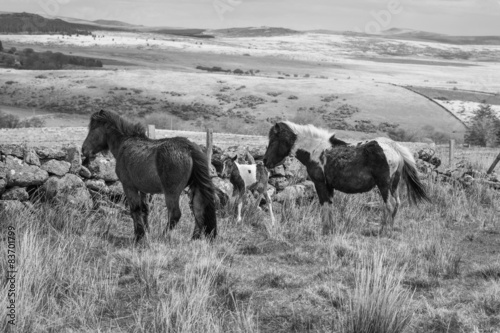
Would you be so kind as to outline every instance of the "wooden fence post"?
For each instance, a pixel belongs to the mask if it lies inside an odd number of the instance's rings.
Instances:
[[[148,125],[147,128],[147,134],[150,139],[156,139],[155,129],[155,125]]]
[[[449,143],[449,166],[451,167],[453,166],[455,151],[455,140],[453,139],[451,139]]]
[[[208,163],[209,169],[210,167],[212,158],[213,144],[213,131],[211,128],[207,128],[206,145],[206,152]]]
[[[492,173],[496,166],[500,161],[500,152],[499,154],[493,162],[489,169],[488,169],[487,173],[488,175]]]

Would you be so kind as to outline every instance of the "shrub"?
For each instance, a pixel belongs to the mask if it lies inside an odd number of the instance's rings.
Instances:
[[[500,144],[500,121],[493,112],[490,105],[482,105],[474,112],[474,116],[471,121],[471,125],[468,130],[465,136],[465,143],[480,146],[495,146]]]
[[[5,112],[0,111],[0,128],[11,128],[34,127],[42,127],[45,125],[45,121],[43,119],[36,117],[26,119],[22,121],[18,116],[4,113]]]

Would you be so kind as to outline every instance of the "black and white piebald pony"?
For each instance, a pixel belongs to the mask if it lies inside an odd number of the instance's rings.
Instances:
[[[258,193],[256,204],[258,206],[263,196],[264,196],[270,213],[272,224],[275,225],[275,220],[272,208],[272,201],[267,191],[267,187],[269,176],[268,171],[262,163],[245,165],[236,163],[237,155],[233,158],[227,157],[223,162],[223,169],[221,173],[223,178],[229,178],[231,183],[233,184],[233,196],[236,197],[237,207],[237,221],[241,222],[241,212],[244,196],[247,190]]]
[[[376,186],[379,188],[385,207],[382,222],[381,232],[388,223],[392,228],[400,203],[400,198],[397,190],[401,177],[406,183],[410,202],[416,204],[422,201],[430,202],[423,185],[419,180],[414,158],[409,150],[388,138],[379,138],[362,143],[352,145],[338,139],[332,134],[325,130],[317,128],[312,125],[300,125],[287,121],[274,124],[269,133],[269,144],[264,157],[264,165],[270,169],[282,164],[287,156],[294,155],[301,163],[305,165],[309,176],[314,183],[321,205],[332,203],[334,188],[345,193],[361,193],[369,191]]]

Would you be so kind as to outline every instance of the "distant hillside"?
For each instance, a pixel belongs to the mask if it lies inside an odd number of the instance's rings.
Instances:
[[[312,30],[307,32],[334,35],[356,36],[365,37],[373,37],[375,36],[389,39],[406,40],[410,40],[442,43],[460,45],[500,45],[500,36],[453,36],[417,30],[396,28],[392,28],[382,32],[381,34],[376,35],[350,31],[317,30]]]
[[[93,23],[100,25],[110,26],[119,27],[140,27],[138,26],[124,22],[115,20],[94,20]]]
[[[36,14],[24,13],[9,13],[5,14],[0,14],[0,33],[31,33],[35,34],[46,33],[84,34],[91,34],[96,28],[96,26],[81,24],[69,23],[60,19],[48,19]]]
[[[302,32],[294,30],[284,28],[270,27],[246,27],[244,28],[233,28],[223,29],[209,30],[208,33],[212,34],[219,37],[266,37],[277,36],[290,35],[301,34]]]
[[[119,21],[109,20],[105,20],[87,21],[78,19],[64,18],[65,20],[58,18],[46,18],[39,15],[27,13],[5,13],[0,15],[0,33],[17,33],[40,34],[52,34],[56,33],[65,34],[92,34],[92,31],[98,30],[115,31],[122,31],[149,32],[161,34],[174,35],[198,38],[213,38],[213,36],[204,33],[205,29],[181,29],[158,27],[160,28],[138,26]]]
[[[500,36],[453,36],[429,32],[407,29],[393,28],[383,32],[381,36],[393,39],[416,40],[427,41],[460,45],[500,45]]]

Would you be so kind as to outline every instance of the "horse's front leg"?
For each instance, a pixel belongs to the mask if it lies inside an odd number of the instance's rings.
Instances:
[[[322,231],[323,235],[330,234],[332,231],[334,226],[333,205],[333,188],[329,188],[324,182],[318,181],[314,181],[315,186],[318,196],[321,207]]]
[[[124,191],[128,201],[130,207],[130,211],[134,224],[134,229],[135,239],[136,243],[140,241],[144,236],[145,234],[145,227],[143,222],[142,213],[142,205],[141,196],[138,190],[134,188],[124,186]]]

